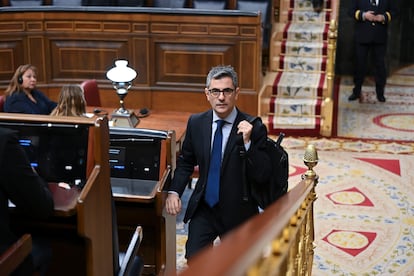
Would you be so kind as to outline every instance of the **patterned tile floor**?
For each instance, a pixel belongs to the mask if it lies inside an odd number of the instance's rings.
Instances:
[[[376,100],[374,84],[368,81],[362,88],[362,98],[360,102],[356,101],[350,102],[347,99],[352,92],[353,87],[350,78],[341,78],[341,83],[338,94],[337,137],[369,139],[414,141],[414,99],[413,86],[399,85],[387,85],[385,95],[387,99],[387,103],[380,103]]]

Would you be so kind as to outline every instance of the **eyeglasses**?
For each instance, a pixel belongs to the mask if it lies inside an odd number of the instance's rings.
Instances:
[[[219,97],[222,92],[225,95],[223,96],[228,96],[232,95],[232,94],[234,91],[234,89],[230,88],[225,88],[221,90],[216,88],[211,88],[213,89],[209,89],[208,91],[211,95],[215,97]]]

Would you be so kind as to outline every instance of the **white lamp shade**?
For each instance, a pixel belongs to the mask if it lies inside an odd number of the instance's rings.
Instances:
[[[115,63],[115,67],[114,67],[108,71],[106,75],[108,79],[112,81],[113,82],[121,83],[122,82],[129,82],[136,78],[137,74],[135,70],[127,66],[129,61],[125,60],[116,60]]]

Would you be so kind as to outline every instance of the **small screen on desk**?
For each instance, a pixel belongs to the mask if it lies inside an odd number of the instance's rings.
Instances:
[[[111,139],[109,153],[109,160],[111,171],[111,177],[134,179],[158,180],[159,176],[160,154],[160,141],[155,139],[143,139],[120,137],[115,137],[111,134]]]
[[[132,179],[151,180],[159,180],[160,168],[161,141],[166,138],[166,133],[161,131],[146,130],[142,129],[118,128],[110,128],[110,145],[109,154],[111,173],[111,177],[116,178]]]
[[[109,158],[110,168],[113,170],[117,170],[121,171],[125,170],[126,166],[125,167],[126,153],[126,147],[122,147],[112,146],[112,144],[109,150]]]
[[[18,131],[19,141],[26,153],[32,166],[47,182],[65,182],[71,184],[83,185],[86,181],[86,173],[88,146],[88,126],[69,124],[31,123],[0,122],[0,125]]]

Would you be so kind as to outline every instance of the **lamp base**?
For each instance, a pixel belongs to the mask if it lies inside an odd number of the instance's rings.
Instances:
[[[130,111],[122,113],[119,112],[118,113],[116,109],[112,114],[111,116],[111,120],[112,126],[121,127],[128,127],[135,128],[135,126],[139,123],[139,119],[134,112],[130,112]]]

